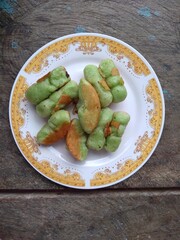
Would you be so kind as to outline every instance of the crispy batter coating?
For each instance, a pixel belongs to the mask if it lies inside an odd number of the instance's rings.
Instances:
[[[48,121],[48,123],[43,126],[40,130],[37,135],[37,142],[40,144],[48,145],[52,144],[65,137],[68,131],[70,124],[70,119],[69,112],[64,110],[60,110],[58,111],[52,115]]]
[[[27,90],[25,94],[27,99],[33,104],[36,105],[40,103],[42,101],[47,98],[55,91],[66,84],[69,80],[70,81],[69,75],[64,67],[61,66],[54,69],[54,70],[48,73],[41,78],[37,80],[37,82],[31,85]]]
[[[74,158],[78,160],[82,160],[86,159],[88,152],[88,148],[86,147],[86,143],[87,137],[85,133],[82,128],[78,119],[73,119],[71,122],[70,127],[67,134],[66,138],[66,142],[68,149]]]
[[[78,112],[78,116],[82,127],[85,132],[89,134],[95,129],[99,121],[100,113],[101,110],[100,101],[97,93],[93,86],[87,81],[85,79],[81,79],[79,86],[79,95]]]

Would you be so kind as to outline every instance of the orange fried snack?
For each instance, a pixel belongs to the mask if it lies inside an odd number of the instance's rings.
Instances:
[[[78,160],[85,160],[87,156],[88,152],[88,149],[86,145],[87,137],[85,133],[82,128],[78,119],[73,119],[71,122],[70,127],[67,134],[66,139],[66,144],[68,149],[74,158]]]
[[[78,106],[78,116],[82,127],[85,132],[89,134],[95,129],[99,121],[101,109],[100,101],[97,93],[95,89],[89,82],[84,79],[81,79],[79,86],[79,102],[77,108]]]
[[[48,123],[44,125],[38,133],[37,136],[37,141],[40,145],[41,144],[47,145],[52,144],[65,137],[69,128],[70,124],[70,116],[68,111],[62,110],[60,110],[58,111],[52,115],[48,121]]]

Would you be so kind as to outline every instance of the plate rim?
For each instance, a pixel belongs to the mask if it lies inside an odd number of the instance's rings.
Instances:
[[[29,164],[38,172],[44,177],[51,181],[63,186],[76,189],[89,190],[97,189],[109,187],[121,182],[127,179],[133,175],[143,167],[151,157],[157,147],[162,136],[163,131],[165,122],[165,102],[164,95],[162,89],[161,84],[158,77],[156,73],[150,64],[142,54],[132,46],[118,38],[104,34],[103,34],[92,32],[88,33],[77,33],[65,35],[57,38],[48,42],[35,51],[32,55],[28,58],[20,69],[13,83],[10,95],[9,102],[9,122],[12,134],[16,144],[20,152]],[[25,156],[16,139],[16,138],[12,125],[11,113],[11,109],[12,99],[16,83],[18,79],[21,74],[20,74],[26,65],[40,52],[48,46],[56,42],[69,38],[77,37],[78,36],[95,36],[110,39],[124,45],[140,57],[153,74],[154,74],[156,83],[157,83],[162,103],[162,118],[160,130],[156,142],[151,150],[151,151],[144,161],[134,170],[131,173],[124,177],[119,180],[105,184],[96,186],[91,186],[87,187],[86,185],[82,187],[81,186],[77,186],[65,184],[57,181],[51,178],[43,173],[32,164]]]

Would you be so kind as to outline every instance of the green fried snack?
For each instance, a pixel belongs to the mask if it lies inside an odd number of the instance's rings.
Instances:
[[[74,81],[70,81],[64,86],[60,89],[49,96],[49,98],[43,101],[36,106],[36,111],[40,117],[48,117],[55,112],[61,109],[62,109],[69,104],[75,99],[78,97],[78,86],[76,82]]]
[[[84,75],[86,80],[91,83],[97,92],[100,100],[101,105],[102,109],[104,107],[106,107],[112,102],[113,98],[112,94],[109,87],[108,86],[106,82],[102,77],[99,72],[97,67],[94,65],[87,65],[84,70]]]
[[[127,91],[124,85],[124,82],[121,76],[120,75],[118,70],[114,63],[111,59],[104,59],[106,60],[102,60],[99,66],[99,71],[102,77],[105,78],[107,84],[111,90],[111,92],[113,96],[113,102],[116,103],[123,101],[126,97],[127,95]]]
[[[89,149],[97,150],[97,151],[102,149],[103,148],[106,141],[106,136],[108,133],[109,126],[112,120],[113,115],[113,111],[109,108],[105,108],[101,110],[100,119],[98,125],[95,129],[89,136],[87,141],[87,145]]]
[[[106,141],[104,148],[109,152],[113,152],[116,151],[119,146],[121,142],[121,138],[130,119],[130,117],[128,113],[124,112],[115,112],[113,115],[113,117],[110,126],[109,136],[107,136]]]
[[[73,119],[71,122],[70,127],[67,134],[66,141],[66,142],[68,149],[74,158],[81,161],[86,159],[88,153],[88,149],[86,145],[87,137],[87,136],[83,130],[81,126],[80,121],[77,119]]]
[[[37,136],[37,141],[40,145],[41,144],[47,145],[52,144],[65,137],[68,131],[70,124],[70,116],[68,111],[63,110],[59,110],[50,117],[47,124],[44,125],[38,133]]]
[[[70,79],[69,75],[64,67],[61,66],[56,68],[55,69],[47,74],[41,78],[35,83],[28,88],[25,94],[26,98],[33,104],[36,105],[40,103],[42,101],[47,98],[55,91],[67,83]]]
[[[101,107],[99,98],[97,93],[93,86],[87,81],[85,79],[81,79],[80,81],[79,88],[79,101],[77,105],[78,111],[78,116],[82,127],[85,132],[89,134],[95,129],[98,123],[100,115]]]

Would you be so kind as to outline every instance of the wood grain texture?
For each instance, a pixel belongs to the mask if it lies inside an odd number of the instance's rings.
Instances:
[[[110,188],[156,188],[179,187],[180,171],[179,131],[180,127],[179,115],[180,97],[180,91],[179,80],[180,74],[179,59],[180,55],[179,16],[180,5],[178,0],[170,1],[96,1],[87,1],[83,0],[79,1],[48,1],[21,0],[17,1],[3,1],[11,4],[10,8],[4,7],[1,3],[0,18],[0,86],[1,90],[0,103],[1,108],[0,115],[1,136],[0,141],[1,146],[0,157],[0,189],[65,189],[53,183],[43,177],[34,170],[24,159],[17,148],[10,130],[8,118],[8,107],[10,92],[16,76],[24,63],[35,51],[48,42],[58,37],[72,33],[79,32],[95,32],[102,33],[113,36],[128,43],[139,51],[150,63],[156,72],[158,76],[163,89],[166,105],[166,121],[164,131],[160,142],[155,152],[145,166],[133,176],[122,183],[116,185]]]
[[[138,192],[132,192],[131,194],[124,192],[115,192],[103,193],[98,191],[91,194],[63,194],[59,195],[55,194],[26,194],[0,195],[0,214],[1,218],[0,225],[0,238],[3,240],[17,240],[21,239],[32,240],[54,240],[59,239],[64,240],[68,239],[75,240],[84,240],[91,239],[96,240],[100,239],[107,240],[142,240],[146,239],[159,240],[179,240],[180,232],[179,226],[180,206],[180,197],[178,192],[145,192],[141,194]]]

